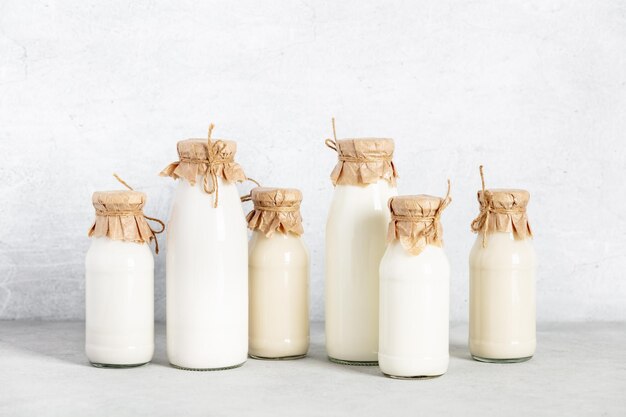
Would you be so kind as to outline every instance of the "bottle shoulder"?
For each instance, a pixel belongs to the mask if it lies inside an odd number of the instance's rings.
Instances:
[[[361,199],[365,199],[369,200],[373,197],[377,197],[385,199],[385,201],[390,197],[397,195],[397,188],[385,180],[380,180],[377,182],[365,185],[355,185],[339,184],[335,186],[333,193],[333,200],[354,199],[352,198]]]
[[[376,183],[364,186],[346,185],[336,185],[328,214],[327,226],[340,227],[344,222],[359,221],[364,218],[369,217],[374,213],[378,213],[382,216],[385,216],[385,221],[389,222],[389,210],[387,205],[390,198],[397,195],[397,188],[389,185],[386,181],[382,180]]]
[[[443,248],[432,245],[427,245],[421,253],[417,255],[413,255],[400,244],[397,240],[388,245],[380,265],[380,270],[381,274],[395,276],[408,273],[410,275],[423,273],[428,274],[435,272],[445,274],[449,274],[450,267],[448,258]]]
[[[91,243],[86,255],[86,265],[114,266],[118,264],[139,264],[153,267],[154,263],[154,256],[150,247],[147,243],[140,243],[115,240],[105,237],[100,237],[96,238],[91,238]]]
[[[204,209],[205,205],[213,208],[214,199],[217,193],[207,193],[204,187],[204,176],[198,176],[194,185],[185,179],[180,178],[176,180],[177,183],[173,199],[174,204],[202,204]],[[218,176],[217,178],[218,198],[218,208],[222,207],[229,211],[235,206],[241,206],[240,197],[235,183],[227,181]]]
[[[498,232],[487,234],[486,245],[483,245],[483,234],[478,234],[470,252],[470,266],[476,267],[495,268],[505,268],[514,266],[525,267],[533,267],[536,263],[536,254],[531,238],[519,240],[514,238],[512,233]]]
[[[291,234],[286,234],[275,232],[269,237],[258,231],[254,231],[249,242],[249,262],[252,264],[278,264],[282,263],[297,264],[308,264],[309,260],[309,251],[301,237]]]

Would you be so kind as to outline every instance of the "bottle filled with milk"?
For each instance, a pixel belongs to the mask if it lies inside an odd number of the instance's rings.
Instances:
[[[332,182],[335,187],[326,227],[325,312],[326,349],[330,360],[337,363],[359,365],[374,365],[378,362],[379,278],[379,264],[386,248],[386,232],[390,217],[387,201],[396,194],[396,171],[392,161],[394,146],[393,139],[373,138],[337,140],[335,134],[335,140],[327,140],[325,144],[338,153],[338,161],[331,175]]]
[[[439,376],[447,372],[449,360],[448,334],[449,330],[449,290],[450,270],[448,260],[443,248],[443,232],[440,220],[441,214],[451,201],[449,194],[444,198],[426,195],[392,197],[389,202],[391,213],[388,234],[388,245],[380,265],[380,279],[379,366],[383,373],[394,378],[418,378]]]
[[[146,198],[145,193],[129,190],[94,192],[92,200],[96,213],[96,219],[89,233],[91,244],[86,256],[86,309],[85,313],[86,337],[85,353],[91,364],[98,367],[132,367],[151,362],[154,350],[154,262],[152,253],[148,245],[163,229],[155,231],[148,225],[147,220],[161,221],[147,217],[142,213]]]
[[[258,187],[251,190],[250,197],[255,207],[247,216],[248,226],[252,233],[249,245],[249,354],[252,358],[266,359],[293,359],[305,357],[309,346],[309,289],[309,258],[308,251],[301,238],[303,231],[300,209],[302,194],[298,189]]]
[[[177,142],[179,161],[172,163],[162,171],[160,175],[174,178],[177,183],[168,225],[166,265],[166,309],[167,353],[169,361],[175,367],[192,370],[214,370],[238,367],[246,361],[248,345],[248,259],[246,222],[235,182],[245,181],[246,177],[242,169],[235,161],[236,142],[211,138],[211,126],[208,139],[193,139]]]
[[[477,193],[481,213],[472,223],[472,230],[478,234],[469,256],[470,276],[470,305],[469,350],[474,359],[485,362],[520,362],[530,359],[534,354],[536,346],[535,299],[536,260],[526,210],[530,196],[529,191],[518,189],[485,189],[482,165],[481,168],[482,190]]]

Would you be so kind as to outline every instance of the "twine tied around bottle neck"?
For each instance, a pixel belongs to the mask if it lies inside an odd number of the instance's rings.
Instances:
[[[292,206],[271,206],[271,207],[254,204],[254,210],[272,212],[297,212],[301,209],[299,204]]]
[[[380,161],[393,161],[393,155],[370,156],[366,157],[355,157],[343,155],[338,145],[337,140],[335,121],[334,117],[331,119],[333,135],[333,139],[325,139],[325,145],[329,148],[334,151],[338,153],[338,159],[343,162],[351,162],[362,163]]]
[[[269,238],[275,233],[288,234],[299,236],[303,234],[302,220],[300,212],[300,208],[302,199],[302,194],[300,190],[291,188],[265,187],[256,187],[251,190],[245,201],[253,201],[253,207],[246,216],[248,228],[253,231],[258,231]]]
[[[449,178],[447,181],[447,191],[446,195],[442,200],[434,215],[430,216],[417,216],[397,215],[391,212],[391,220],[394,222],[399,222],[427,223],[423,233],[425,237],[429,236],[432,234],[435,241],[439,241],[439,227],[437,227],[439,221],[444,210],[448,207],[452,200],[450,195],[451,191],[451,182]]]
[[[149,229],[153,233],[155,242],[155,251],[157,255],[159,252],[159,247],[158,240],[156,235],[164,232],[165,228],[165,223],[159,219],[150,217],[144,214],[142,209],[130,210],[104,210],[98,209],[96,211],[96,215],[103,216],[141,216],[148,220],[158,223],[162,228],[159,230],[155,230],[148,224]],[[114,172],[113,176],[124,186],[131,191],[135,190],[123,180],[116,174]]]
[[[471,230],[476,233],[480,233],[482,230],[482,247],[487,248],[487,237],[492,213],[493,214],[518,214],[526,212],[526,208],[522,206],[516,206],[509,208],[497,208],[492,206],[493,195],[491,191],[485,188],[484,170],[482,165],[480,165],[479,170],[481,179],[482,193],[482,200],[480,203],[480,211],[478,216],[471,222]]]
[[[191,158],[181,157],[179,161],[191,163],[207,165],[207,170],[203,178],[203,188],[207,194],[215,194],[213,207],[216,208],[218,206],[219,198],[219,188],[217,176],[217,171],[220,165],[234,162],[234,157],[222,158],[219,156],[226,146],[225,142],[221,140],[212,141],[211,136],[215,126],[212,122],[208,127],[207,150],[207,159]]]

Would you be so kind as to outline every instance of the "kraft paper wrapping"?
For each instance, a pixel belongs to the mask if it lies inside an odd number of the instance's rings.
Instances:
[[[302,200],[302,194],[298,189],[257,187],[251,190],[251,199],[254,204],[254,208],[247,216],[248,227],[252,230],[258,230],[265,234],[266,237],[270,237],[275,232],[286,234],[289,233],[299,236],[303,234],[302,220],[300,210],[300,204]]]
[[[488,233],[496,232],[512,232],[515,239],[519,240],[532,237],[532,232],[527,217],[526,208],[530,198],[530,194],[528,191],[519,189],[487,189],[483,191],[478,191],[477,195],[480,206],[480,212],[477,218],[472,222],[471,227],[472,231],[476,233],[483,233],[485,238]]]
[[[375,183],[381,179],[388,181],[390,185],[396,186],[397,173],[392,159],[394,150],[394,144],[393,139],[377,138],[365,138],[363,139],[344,139],[335,141],[327,140],[326,144],[332,149],[336,150],[338,154],[338,162],[331,174],[332,185],[364,185]]]
[[[177,148],[180,160],[169,165],[159,174],[162,176],[168,176],[176,179],[181,178],[187,180],[191,185],[195,185],[198,176],[203,176],[205,179],[205,191],[210,194],[215,191],[215,184],[208,184],[208,179],[213,180],[212,176],[216,175],[230,182],[241,182],[245,180],[246,176],[241,166],[234,161],[234,157],[237,147],[236,142],[228,140],[224,140],[216,139],[211,141],[210,146],[207,140],[197,139],[178,141]]]
[[[399,196],[390,198],[388,204],[391,214],[391,219],[388,230],[388,243],[398,239],[404,248],[413,256],[419,255],[425,249],[426,245],[443,246],[443,230],[439,219],[443,211],[451,201],[449,195],[445,198],[427,195],[416,195],[412,196]]]
[[[93,205],[96,210],[96,216],[95,221],[88,233],[88,237],[107,237],[114,240],[120,240],[129,242],[142,243],[150,242],[156,238],[155,233],[148,224],[142,210],[146,200],[146,196],[143,192],[121,190],[119,191],[112,191],[94,192],[92,199]]]

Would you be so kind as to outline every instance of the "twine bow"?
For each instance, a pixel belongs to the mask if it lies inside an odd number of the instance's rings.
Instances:
[[[161,225],[161,230],[155,230],[146,222],[153,235],[155,243],[155,251],[158,256],[159,251],[159,247],[158,240],[156,235],[164,232],[165,228],[165,223],[159,219],[150,217],[145,215],[142,210],[128,211],[117,211],[107,210],[102,212],[96,211],[96,214],[105,215],[123,216],[124,215],[143,216],[147,220],[149,220],[157,223]],[[135,190],[123,180],[116,174],[114,172],[113,176],[123,185],[130,190],[133,191]]]
[[[203,186],[206,193],[211,194],[215,191],[214,208],[217,208],[219,199],[219,187],[217,177],[217,170],[220,165],[231,161],[219,157],[226,146],[226,145],[223,141],[219,140],[212,142],[211,137],[214,126],[212,122],[209,127],[207,144],[208,160],[204,162],[207,164],[207,171],[203,180]],[[211,179],[211,184],[209,184],[209,175]]]

